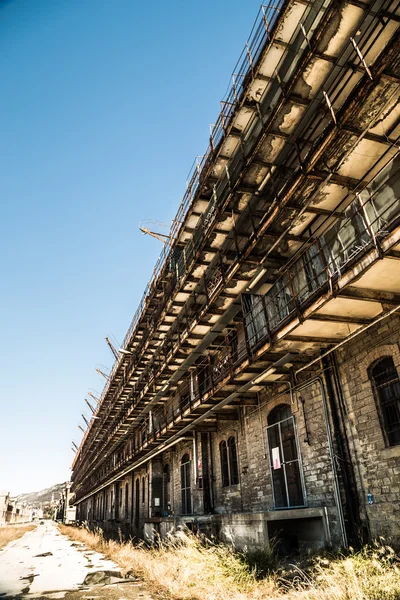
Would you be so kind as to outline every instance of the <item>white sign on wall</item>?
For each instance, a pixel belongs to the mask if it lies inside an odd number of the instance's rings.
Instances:
[[[279,447],[275,447],[273,448],[272,449],[272,455],[273,469],[276,470],[281,468],[281,464],[280,457]]]

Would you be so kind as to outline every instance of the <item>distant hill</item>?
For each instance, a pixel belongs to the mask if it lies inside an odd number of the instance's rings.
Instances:
[[[26,493],[16,496],[16,500],[20,502],[25,502],[30,505],[43,504],[50,503],[53,495],[54,495],[54,500],[56,501],[61,497],[63,489],[64,489],[65,483],[60,483],[54,485],[50,487],[37,492]]]

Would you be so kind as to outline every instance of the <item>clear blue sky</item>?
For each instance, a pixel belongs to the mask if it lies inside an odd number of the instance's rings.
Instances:
[[[0,409],[0,488],[16,493],[38,490],[69,478],[72,458],[71,439],[80,444],[80,413],[89,414],[84,399],[89,388],[101,392],[104,380],[94,370],[100,363],[110,367],[113,361],[103,337],[111,333],[121,343],[161,248],[160,242],[139,233],[138,224],[144,217],[168,221],[174,216],[184,190],[187,173],[196,154],[203,154],[208,142],[209,124],[215,120],[232,71],[259,9],[258,0],[153,1],[117,0],[2,0],[0,7],[0,199],[1,314]]]

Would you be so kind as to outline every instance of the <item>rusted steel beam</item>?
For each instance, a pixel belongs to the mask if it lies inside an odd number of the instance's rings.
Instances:
[[[296,335],[288,334],[284,339],[289,341],[300,342],[307,342],[307,343],[311,342],[317,344],[327,344],[327,345],[336,343],[342,339],[337,337],[323,336],[318,336]]]
[[[347,286],[340,294],[340,297],[345,298],[358,300],[362,300],[381,303],[381,304],[396,305],[400,305],[400,294],[381,290],[381,291],[351,286]]]
[[[308,318],[314,321],[331,322],[346,323],[363,324],[367,324],[372,321],[370,318],[366,318],[354,316],[354,317],[350,316],[338,315],[331,315],[317,313]]]
[[[337,173],[332,173],[315,168],[307,173],[307,178],[312,179],[316,179],[320,181],[325,181],[328,177],[330,182],[344,187],[351,191],[359,186],[367,183],[360,180],[359,179],[341,175]]]

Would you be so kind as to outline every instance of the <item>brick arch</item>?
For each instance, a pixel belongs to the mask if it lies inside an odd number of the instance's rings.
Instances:
[[[398,344],[387,344],[385,345],[379,346],[370,350],[360,364],[361,368],[361,373],[362,381],[366,381],[369,380],[369,370],[370,366],[378,360],[387,356],[392,357],[395,367],[400,374],[400,352]]]
[[[219,442],[225,440],[227,441],[229,437],[234,437],[237,443],[239,438],[239,434],[238,430],[233,428],[229,428],[218,434],[218,438]]]
[[[291,398],[289,393],[280,395],[276,398],[268,402],[266,406],[263,411],[263,414],[265,425],[268,425],[268,418],[272,411],[276,409],[279,405],[288,405],[291,409],[293,416],[297,412],[296,405],[291,404]]]
[[[292,406],[287,403],[280,403],[270,411],[268,415],[267,420],[268,425],[271,425],[282,420],[282,418],[288,418],[293,415]],[[285,416],[279,415],[278,419],[275,414],[283,410],[281,409],[290,409],[287,411],[284,412],[291,412]],[[273,417],[273,422],[271,422],[271,421]]]
[[[189,459],[189,462],[192,462],[192,455],[190,451],[188,450],[186,450],[181,453],[180,460],[179,464],[182,464],[183,458],[187,455]]]
[[[368,388],[374,408],[374,412],[381,439],[382,449],[386,446],[384,431],[384,426],[382,422],[382,417],[380,413],[379,401],[373,388],[373,384],[370,378],[370,370],[381,358],[389,357],[393,359],[393,363],[400,378],[400,352],[398,344],[385,344],[371,349],[360,363],[360,367],[359,371],[360,377],[360,383],[363,388]]]

